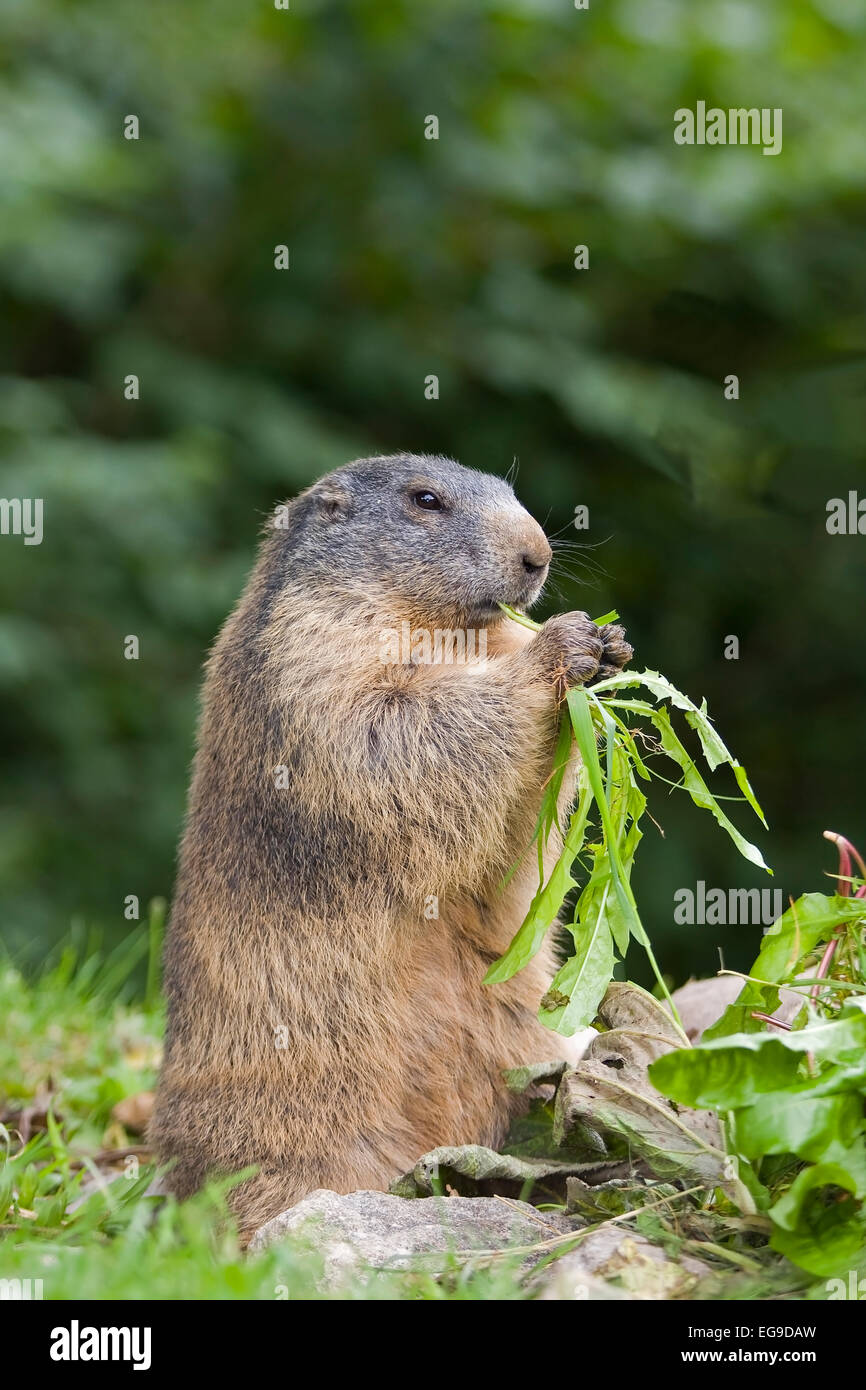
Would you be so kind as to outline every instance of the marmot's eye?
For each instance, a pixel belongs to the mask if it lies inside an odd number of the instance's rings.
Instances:
[[[425,510],[434,511],[438,511],[443,510],[443,504],[440,498],[436,494],[429,490],[423,489],[412,494],[412,501],[419,507]]]

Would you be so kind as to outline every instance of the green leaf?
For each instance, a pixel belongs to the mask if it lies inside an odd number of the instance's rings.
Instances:
[[[635,771],[645,780],[650,780],[651,775],[643,761],[632,733],[625,721],[616,714],[610,704],[605,704],[604,708],[606,712],[615,723],[619,731]]]
[[[728,1111],[752,1104],[760,1095],[796,1084],[802,1055],[809,1054],[823,1062],[850,1062],[850,1067],[804,1081],[802,1088],[814,1096],[836,1090],[840,1084],[856,1084],[866,1060],[866,1013],[854,1009],[846,1016],[787,1033],[740,1033],[703,1042],[699,1047],[678,1049],[652,1063],[650,1075],[654,1087],[680,1104]]]
[[[529,1088],[545,1083],[557,1084],[568,1065],[565,1061],[551,1061],[524,1065],[504,1070],[503,1075],[508,1090],[515,1094],[524,1094]]]
[[[633,714],[648,718],[659,732],[662,748],[680,767],[684,774],[682,785],[689,793],[693,801],[704,809],[708,809],[731,837],[744,857],[771,873],[757,848],[744,838],[721,809],[698,771],[693,759],[674,731],[666,708],[638,700],[615,700],[608,703]],[[615,682],[620,682],[625,678],[615,677],[594,687],[594,693],[601,691]]]
[[[592,922],[583,931],[575,933],[576,951],[565,963],[555,977],[548,996],[542,1001],[538,1019],[546,1026],[568,1036],[591,1023],[597,1013],[599,1004],[612,977],[615,960],[611,933],[602,906]],[[561,996],[567,996],[568,1004],[557,1003]]]
[[[787,1231],[795,1231],[802,1223],[805,1201],[812,1194],[827,1186],[839,1187],[853,1195],[857,1185],[852,1174],[845,1165],[834,1163],[815,1165],[801,1171],[787,1191],[770,1209],[769,1214],[776,1225]]]
[[[574,855],[562,855],[557,861],[547,881],[534,896],[528,913],[504,955],[492,963],[485,975],[483,983],[488,985],[504,982],[525,967],[540,948],[549,929],[555,919],[567,894],[576,884],[570,873],[570,868]]]
[[[792,1154],[809,1161],[835,1161],[857,1141],[863,1126],[862,1097],[855,1089],[842,1094],[816,1097],[812,1094],[783,1091],[766,1093],[753,1104],[738,1110],[729,1119],[729,1141],[732,1149],[749,1159],[759,1159],[768,1154]]]
[[[667,710],[663,706],[651,710],[650,716],[658,731],[663,750],[681,767],[683,774],[683,785],[695,804],[711,813],[719,824],[728,834],[743,856],[751,862],[771,873],[758,848],[745,839],[722,810],[698,771],[694,761],[673,730]]]
[[[751,1050],[766,1050],[773,1043],[795,1052],[810,1053],[816,1058],[829,1061],[859,1060],[866,1045],[866,1013],[856,1007],[851,1007],[838,1018],[814,1024],[804,1029],[728,1038],[704,1044],[709,1049],[722,1048],[727,1045],[738,1045]]]
[[[800,1173],[786,1193],[768,1210],[774,1226],[771,1242],[772,1247],[802,1268],[815,1275],[827,1277],[856,1266],[861,1260],[866,1234],[862,1213],[854,1196],[857,1184],[847,1169],[838,1163],[825,1163],[809,1167]],[[839,1201],[838,1189],[850,1195]]]
[[[650,1079],[660,1092],[679,1103],[694,1108],[732,1109],[749,1104],[763,1091],[776,1091],[797,1078],[801,1058],[780,1045],[774,1037],[769,1039],[758,1055],[739,1044],[726,1047],[703,1046],[671,1052],[654,1061],[649,1069]]]
[[[708,714],[705,699],[697,706],[671,684],[669,680],[658,672],[648,670],[638,673],[630,672],[611,677],[594,687],[597,693],[643,686],[651,691],[658,700],[668,699],[674,707],[683,711],[687,722],[697,732],[707,763],[712,771],[723,763],[731,766],[738,784],[748,802],[765,825],[766,821],[749,782],[744,768],[737,762],[720,737]]]
[[[553,764],[553,772],[545,788],[534,839],[541,833],[546,843],[553,825],[559,826],[559,818],[558,805],[566,769],[571,759],[573,736],[569,721],[562,716],[559,725]]]
[[[533,1158],[497,1152],[479,1144],[459,1147],[439,1147],[420,1157],[410,1172],[391,1182],[389,1190],[394,1195],[410,1198],[443,1195],[446,1184],[464,1195],[474,1196],[498,1184],[508,1187],[515,1184],[543,1192],[555,1184],[564,1191],[567,1177],[581,1173],[599,1165],[570,1159],[559,1160],[551,1157]]]
[[[866,1013],[853,1009],[850,1014],[838,1019],[787,1032],[737,1034],[706,1041],[696,1048],[678,1050],[657,1060],[650,1069],[651,1080],[658,1089],[680,1104],[728,1110],[750,1104],[762,1093],[775,1091],[796,1081],[802,1055],[807,1053],[826,1062],[850,1061],[859,1067],[866,1047]]]
[[[627,808],[631,822],[626,835],[621,854],[622,868],[630,885],[632,869],[638,846],[644,835],[640,827],[640,819],[647,805],[646,798],[632,779],[629,790]],[[624,959],[628,944],[631,917],[623,913],[619,897],[609,905],[609,922],[617,947]]]
[[[571,758],[573,738],[569,720],[563,715],[560,719],[554,753],[552,773],[545,786],[532,840],[536,844],[539,864],[539,888],[543,887],[544,871],[544,847],[547,843],[553,826],[561,829],[559,821],[559,802],[565,771]],[[502,879],[501,888],[507,887],[524,858],[520,856],[511,866]]]
[[[591,790],[599,807],[612,880],[623,914],[629,922],[630,928],[639,939],[647,941],[633,900],[626,890],[624,872],[620,860],[618,839],[603,781],[595,734],[587,693],[582,688],[569,691],[566,698],[574,732],[587,774]]]
[[[484,984],[501,983],[509,979],[526,965],[539,950],[550,927],[555,920],[570,889],[576,885],[570,871],[575,858],[582,848],[589,813],[594,797],[585,784],[582,789],[577,809],[573,814],[561,853],[548,878],[535,895],[527,915],[504,955],[490,966],[484,978]]]
[[[631,923],[629,917],[623,912],[621,903],[615,892],[608,892],[605,899],[601,905],[601,910],[620,957],[624,958],[628,949]],[[610,876],[609,861],[606,856],[608,877]]]
[[[767,1026],[765,1020],[753,1017],[755,1012],[771,1017],[780,1006],[780,996],[778,988],[769,985],[763,986],[748,980],[733,1004],[728,1005],[721,1017],[716,1023],[705,1029],[701,1041],[706,1042],[722,1037],[743,1033],[760,1033],[765,1031]]]
[[[820,943],[829,941],[840,924],[866,915],[866,904],[841,895],[826,895],[815,892],[803,895],[765,932],[759,954],[750,972],[756,980],[747,981],[740,995],[725,1011],[720,1020],[704,1032],[704,1042],[742,1031],[762,1030],[765,1024],[750,1017],[753,1010],[771,1015],[779,1004],[778,992],[756,982],[767,981],[773,984],[793,979],[803,958],[812,953]]]
[[[629,945],[631,920],[623,911],[621,902],[615,891],[611,891],[612,875],[609,857],[604,845],[590,846],[595,858],[592,873],[579,898],[575,908],[575,925],[584,927],[593,920],[597,913],[601,913],[608,926],[619,954],[624,958]],[[633,819],[623,844],[622,867],[625,875],[629,879],[636,849],[642,835],[637,819]],[[646,802],[637,788],[633,788],[629,804],[638,815]]]
[[[767,823],[761,807],[756,798],[745,769],[741,764],[732,761],[731,765],[738,785],[743,792],[746,798],[755,810],[763,824],[767,828]]]
[[[851,898],[814,892],[801,896],[765,933],[760,951],[752,972],[759,979],[780,982],[790,978],[800,960],[813,951],[819,944],[830,940],[836,928],[844,922],[866,917],[866,903]]]

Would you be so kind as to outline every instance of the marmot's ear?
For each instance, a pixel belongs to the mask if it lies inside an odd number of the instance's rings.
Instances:
[[[319,512],[328,520],[339,520],[347,517],[351,514],[353,500],[351,492],[341,483],[335,480],[327,479],[318,486],[314,488],[313,493]]]

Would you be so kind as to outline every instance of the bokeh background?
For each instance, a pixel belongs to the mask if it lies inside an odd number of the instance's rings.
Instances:
[[[734,808],[777,871],[771,885],[741,860],[711,819],[662,787],[652,809],[666,835],[648,834],[639,854],[635,886],[662,965],[676,980],[718,968],[717,945],[741,968],[753,959],[758,929],[673,926],[673,893],[682,886],[779,886],[786,896],[819,886],[834,860],[820,833],[829,825],[866,846],[863,607],[866,536],[828,536],[826,501],[866,487],[863,464],[866,393],[866,12],[858,0],[593,0],[587,12],[564,0],[354,0],[294,0],[286,13],[264,0],[5,0],[0,27],[0,437],[3,496],[44,498],[45,541],[38,547],[0,536],[0,719],[7,749],[0,834],[4,936],[15,954],[41,960],[78,920],[114,939],[141,928],[123,919],[124,896],[170,896],[203,656],[245,581],[263,516],[274,503],[348,458],[371,451],[441,451],[499,473],[519,459],[518,493],[549,529],[591,544],[545,608],[620,609],[642,665],[660,669],[694,697],[706,696],[722,734],[749,770],[770,822],[769,835]],[[723,106],[783,107],[784,149],[676,147],[672,113],[701,99]],[[576,504],[590,507],[590,532],[569,530]],[[274,270],[275,245],[290,246],[291,270]],[[590,270],[573,269],[573,247],[590,246]],[[723,399],[726,374],[740,376],[740,401]],[[139,635],[140,660],[123,660],[125,635]],[[139,116],[140,140],[122,139],[125,115]],[[140,401],[124,400],[124,377],[140,376]],[[740,637],[740,660],[724,660],[727,635]],[[428,114],[439,116],[440,139],[423,138]],[[440,399],[424,399],[427,375],[439,376]]]

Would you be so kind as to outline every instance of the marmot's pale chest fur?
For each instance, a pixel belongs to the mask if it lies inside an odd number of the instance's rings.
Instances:
[[[320,480],[270,520],[255,571],[208,660],[199,740],[166,953],[169,1036],[151,1132],[160,1158],[176,1160],[169,1184],[186,1196],[211,1173],[232,1173],[256,1164],[259,1174],[236,1189],[232,1201],[244,1234],[314,1189],[380,1188],[435,1146],[501,1142],[514,1104],[502,1080],[503,1068],[561,1054],[561,1042],[538,1023],[535,1010],[554,969],[547,949],[508,984],[485,988],[482,977],[519,927],[537,885],[538,861],[528,850],[552,761],[558,702],[564,688],[619,667],[632,655],[620,628],[598,629],[582,612],[550,619],[537,636],[502,616],[498,600],[524,609],[540,595],[552,553],[546,537],[504,481],[437,457],[405,455],[356,461]],[[518,858],[522,865],[503,888],[502,879]]]

